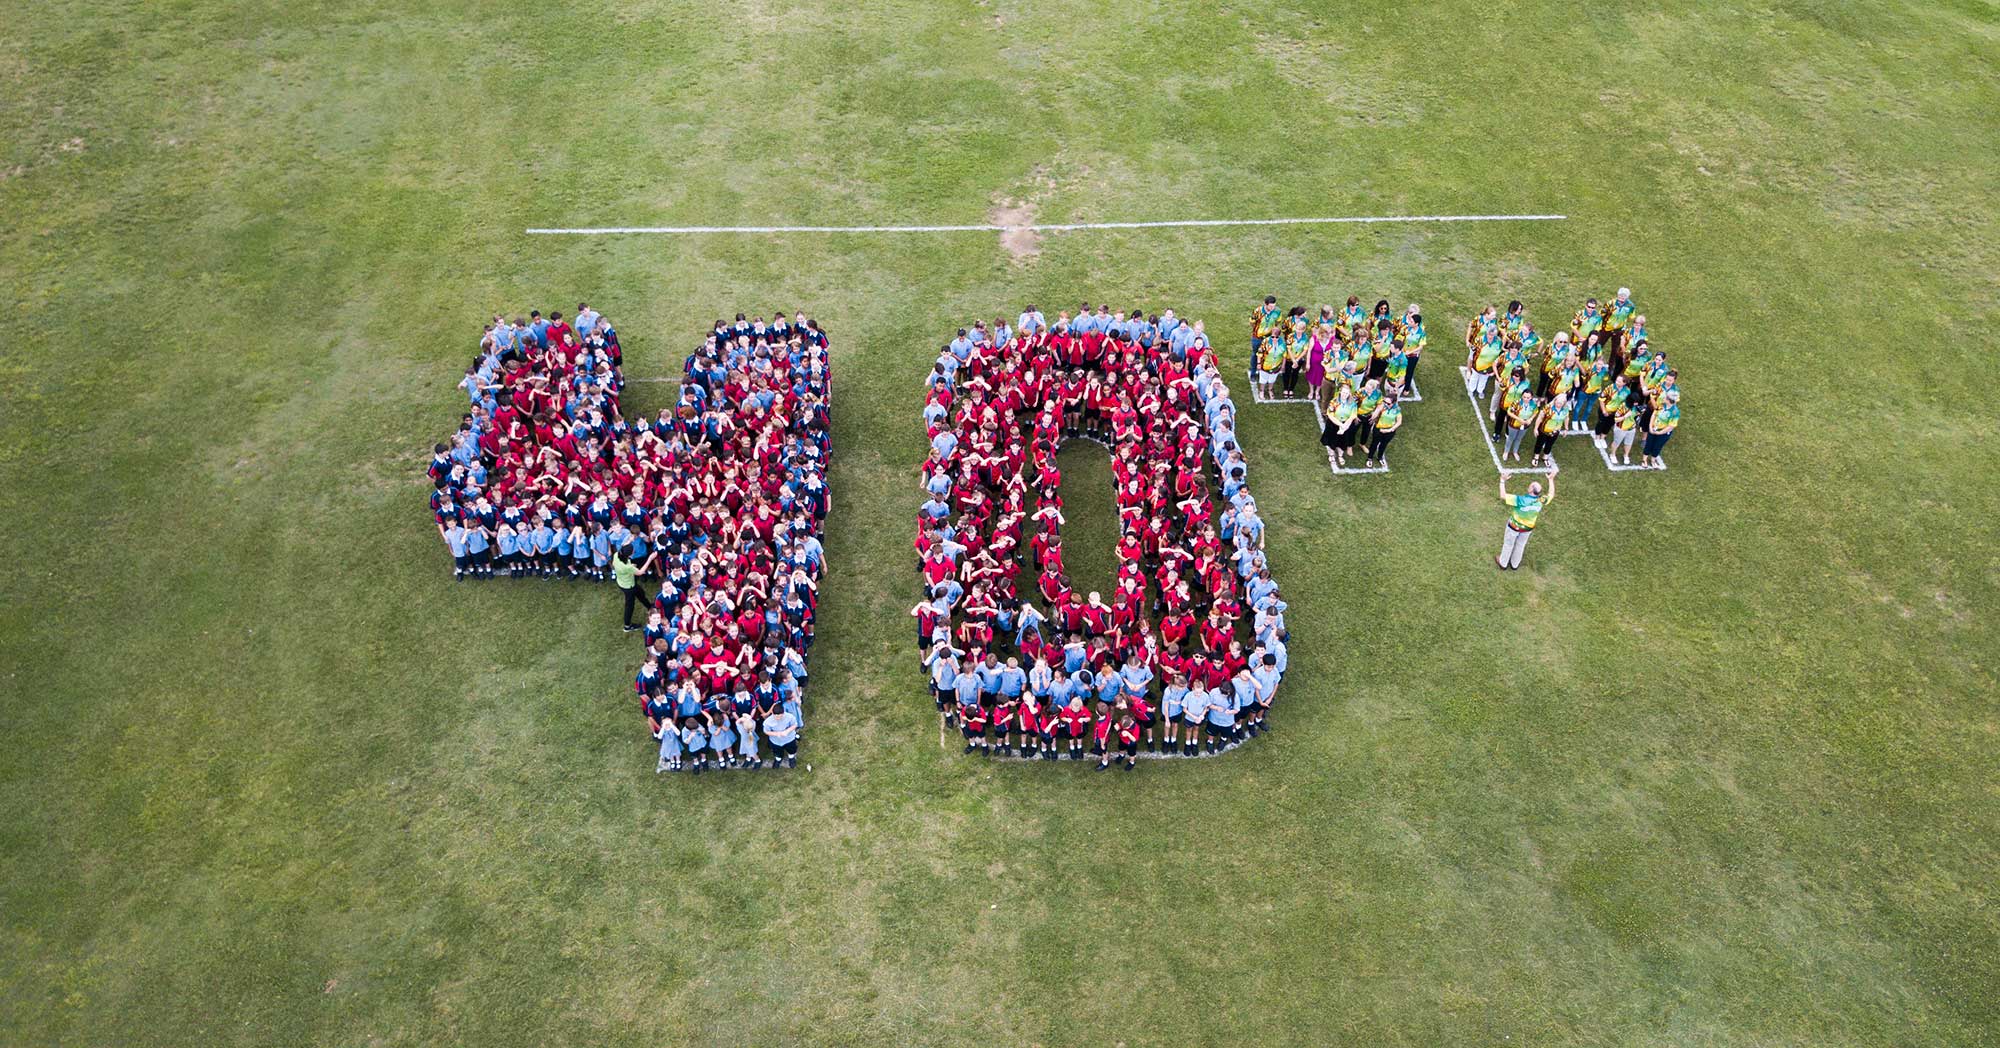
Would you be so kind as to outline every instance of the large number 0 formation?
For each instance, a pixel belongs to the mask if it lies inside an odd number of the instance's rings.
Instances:
[[[1099,769],[1121,762],[1129,771],[1140,752],[1190,756],[1220,752],[1270,728],[1270,707],[1286,664],[1284,605],[1264,555],[1264,527],[1247,487],[1247,464],[1235,433],[1234,405],[1199,326],[1156,317],[1086,314],[1049,325],[1030,306],[1015,331],[963,333],[944,350],[928,381],[926,491],[916,542],[928,595],[912,612],[943,724],[963,735],[967,752],[1046,758],[1095,756]],[[1075,437],[1099,442],[1111,450],[1119,524],[1117,584],[1109,599],[1075,590],[1065,571],[1058,448]],[[1023,593],[1017,582],[1024,559],[1036,571],[1033,589]]]
[[[432,460],[432,510],[461,577],[611,579],[624,593],[627,630],[635,603],[650,605],[642,667],[635,680],[639,704],[659,748],[658,770],[759,767],[795,763],[822,552],[818,537],[829,503],[824,474],[830,450],[827,338],[809,319],[721,322],[687,361],[676,404],[651,420],[624,417],[618,338],[607,322],[585,308],[572,327],[559,314],[491,327],[463,383],[472,402],[457,431]]]

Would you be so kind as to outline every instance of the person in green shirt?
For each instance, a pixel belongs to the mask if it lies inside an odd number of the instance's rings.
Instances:
[[[624,631],[629,632],[642,628],[631,621],[635,604],[642,607],[649,607],[653,601],[645,592],[639,580],[639,575],[652,564],[652,557],[648,558],[644,566],[636,564],[630,559],[630,546],[620,546],[614,551],[611,564],[614,580],[624,599]]]
[[[1612,425],[1609,455],[1620,459],[1620,464],[1630,465],[1630,457],[1640,415],[1639,407],[1628,391],[1625,398],[1611,413]]]
[[[1643,463],[1647,468],[1658,469],[1666,468],[1660,454],[1680,421],[1680,390],[1670,388],[1665,391],[1663,401],[1657,409],[1652,412],[1643,452]]]
[[[1542,512],[1554,499],[1556,492],[1556,472],[1552,471],[1547,476],[1547,493],[1543,494],[1543,485],[1538,482],[1531,483],[1526,493],[1521,495],[1510,494],[1507,489],[1507,478],[1503,475],[1499,481],[1499,490],[1502,501],[1508,505],[1510,512],[1503,534],[1503,547],[1495,562],[1501,570],[1518,570],[1529,538],[1537,525]]]
[[[1414,361],[1408,356],[1405,345],[1400,338],[1393,342],[1391,353],[1387,360],[1384,377],[1387,388],[1400,394],[1407,393],[1407,384],[1410,368]]]
[[[1356,427],[1360,412],[1359,401],[1352,383],[1352,371],[1345,373],[1348,380],[1339,384],[1332,403],[1327,408],[1322,429],[1321,444],[1326,448],[1331,466],[1336,469],[1342,468],[1356,438]]]
[[[1496,384],[1495,393],[1491,402],[1493,411],[1492,436],[1497,440],[1503,436],[1511,411],[1521,398],[1533,389],[1525,368],[1517,365],[1509,371],[1507,380]]]
[[[1572,412],[1571,399],[1567,394],[1559,394],[1534,418],[1535,439],[1530,467],[1554,466],[1553,449],[1557,439],[1567,427]]]
[[[1415,374],[1428,338],[1417,303],[1410,303],[1400,324],[1405,353],[1408,358],[1408,368],[1404,387],[1411,394],[1417,393]]]
[[[1287,323],[1288,332],[1273,337],[1284,338],[1286,344],[1281,363],[1283,394],[1286,399],[1296,399],[1299,380],[1304,371],[1310,348],[1309,326],[1304,315],[1305,309],[1301,307],[1294,307]]]
[[[1596,395],[1596,420],[1594,426],[1594,442],[1601,448],[1612,430],[1619,408],[1623,406],[1628,398],[1628,384],[1622,376],[1617,376]]]
[[[1367,451],[1367,465],[1387,469],[1386,449],[1403,422],[1403,412],[1398,403],[1398,394],[1389,392],[1374,413],[1371,420],[1372,439]]]

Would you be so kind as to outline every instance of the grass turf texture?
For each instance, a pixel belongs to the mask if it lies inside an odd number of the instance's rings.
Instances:
[[[815,1043],[1976,1044],[2000,1039],[1995,674],[2000,459],[1990,395],[2000,234],[2000,20],[1991,4],[1425,5],[1418,11],[1172,3],[1115,12],[1097,4],[103,5],[30,1],[0,27],[0,274],[13,322],[0,364],[5,693],[0,695],[0,1040],[20,1044]],[[1517,576],[1492,569],[1502,519],[1489,460],[1453,397],[1413,410],[1390,477],[1336,483],[1295,408],[1240,412],[1296,641],[1274,736],[1220,761],[1155,764],[1106,780],[1079,767],[991,766],[939,748],[910,647],[918,382],[944,331],[1002,306],[1140,302],[1203,318],[1236,361],[1250,299],[1416,298],[1440,340],[1426,373],[1448,377],[1450,341],[1477,305],[1519,296],[1543,325],[1627,283],[1690,390],[1669,474],[1613,476],[1567,441],[1562,494]],[[618,322],[632,376],[667,372],[719,309],[804,306],[836,340],[835,502],[809,713],[811,774],[655,779],[626,685],[635,657],[609,587],[452,583],[422,511],[422,465],[484,314],[586,299]],[[527,240],[529,224],[978,222],[1007,200],[1050,220],[1563,210],[1568,223],[1061,234],[1017,262],[988,234]],[[670,386],[636,385],[634,407],[658,408]]]

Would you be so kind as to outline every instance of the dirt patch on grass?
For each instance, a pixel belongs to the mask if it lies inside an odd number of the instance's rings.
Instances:
[[[1000,235],[1001,245],[1014,263],[1022,263],[1040,254],[1042,236],[1031,227],[1036,220],[1037,208],[1033,201],[1017,201],[1010,198],[999,201],[989,213],[989,222],[1004,227]]]

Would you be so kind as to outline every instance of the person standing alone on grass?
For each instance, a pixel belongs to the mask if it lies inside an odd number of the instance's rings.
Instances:
[[[614,581],[624,597],[624,630],[629,633],[642,627],[633,624],[632,617],[635,603],[641,607],[648,606],[652,603],[642,587],[638,577],[642,569],[631,560],[629,547],[621,546],[613,555],[611,564]]]
[[[1555,496],[1556,472],[1548,473],[1547,493],[1544,497],[1542,484],[1538,482],[1531,483],[1525,495],[1511,495],[1507,490],[1507,478],[1503,475],[1499,481],[1500,496],[1511,510],[1503,535],[1503,547],[1495,562],[1501,570],[1518,570],[1527,544],[1542,512]]]

